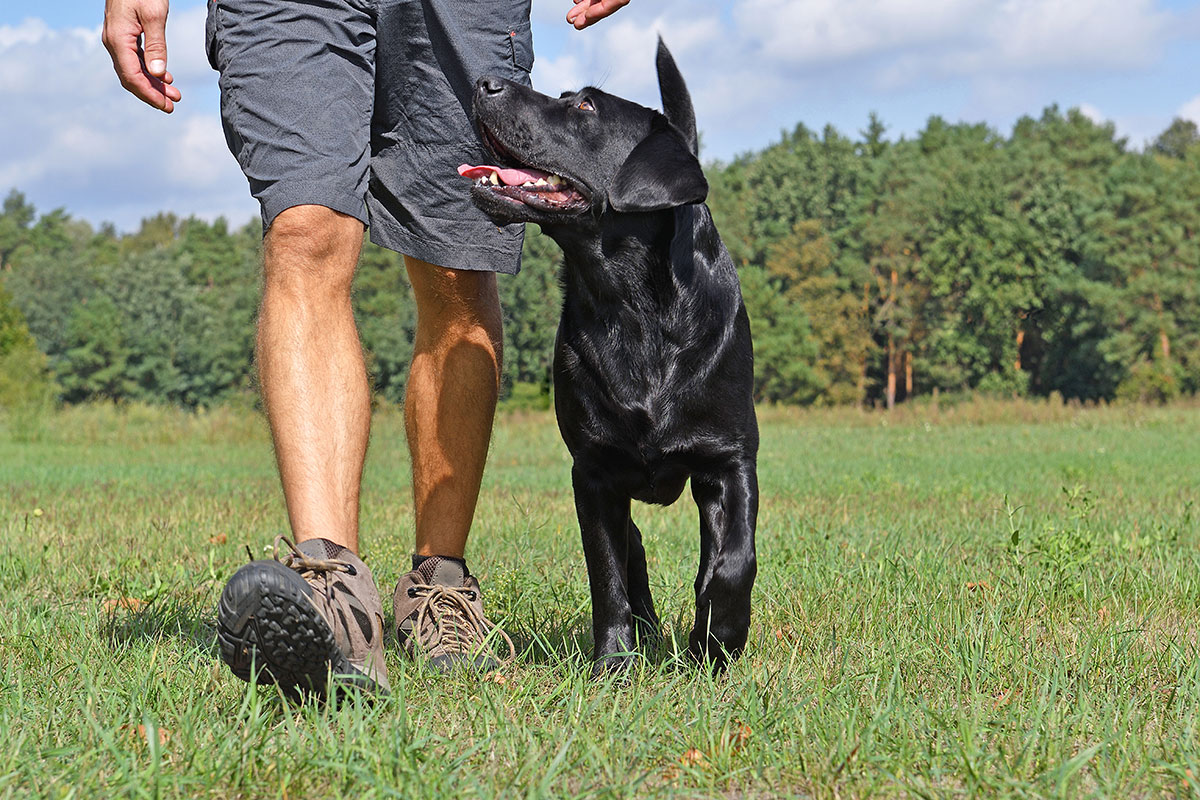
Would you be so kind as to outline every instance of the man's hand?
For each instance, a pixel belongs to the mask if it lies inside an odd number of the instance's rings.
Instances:
[[[574,0],[575,5],[567,13],[567,21],[577,29],[580,30],[608,16],[628,4],[629,0]]]
[[[172,86],[173,77],[166,69],[167,54],[165,36],[165,27],[168,11],[168,0],[106,0],[106,5],[102,41],[112,57],[114,68],[124,88],[148,104],[170,114],[174,108],[174,103],[182,99],[179,90]],[[144,37],[141,44],[138,37]]]

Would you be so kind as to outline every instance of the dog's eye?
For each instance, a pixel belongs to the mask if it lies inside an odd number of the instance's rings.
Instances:
[[[594,112],[595,108],[590,99],[585,98],[577,103],[576,108],[583,111]]]

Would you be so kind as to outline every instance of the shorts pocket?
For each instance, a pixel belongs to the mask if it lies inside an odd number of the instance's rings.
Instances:
[[[209,0],[207,4],[207,12],[205,30],[205,52],[211,68],[215,70],[219,69],[217,57],[218,31],[220,24],[219,16],[220,12],[218,0]]]
[[[532,70],[534,62],[533,44],[531,27],[529,21],[523,21],[512,28],[508,33],[513,65],[524,73],[528,73]]]

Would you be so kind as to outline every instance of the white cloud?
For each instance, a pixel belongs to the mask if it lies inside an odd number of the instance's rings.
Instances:
[[[983,0],[821,0],[742,0],[735,4],[733,15],[741,34],[758,43],[764,56],[773,61],[786,64],[822,64],[872,56],[902,48],[927,46],[970,31],[973,21],[986,14],[989,4]]]
[[[1151,0],[853,0],[738,0],[732,13],[741,36],[758,44],[765,59],[780,65],[817,66],[889,59],[883,82],[892,83],[902,74],[912,81],[926,74],[971,74],[989,69],[1027,71],[1051,66],[1124,68],[1143,65],[1158,58],[1172,18]]]
[[[532,74],[533,85],[537,90],[554,97],[564,91],[577,89],[589,82],[585,77],[587,73],[582,61],[576,52],[564,52],[556,58],[537,57]]]
[[[143,104],[120,88],[97,29],[54,30],[35,18],[14,26],[0,26],[0,105],[7,121],[0,128],[0,193],[19,188],[43,211],[59,206],[95,222],[110,220],[125,228],[134,227],[142,216],[158,210],[177,210],[185,214],[202,207],[215,214],[228,214],[238,224],[256,213],[237,165],[226,149],[218,115],[199,101],[216,81],[203,52],[204,6],[172,13],[168,26],[169,66],[185,97],[169,117]]]
[[[759,109],[781,97],[781,81],[788,81],[788,75],[761,70],[757,59],[741,52],[741,44],[713,6],[688,0],[662,0],[630,4],[615,15],[582,32],[566,29],[557,12],[559,0],[544,0],[556,10],[553,18],[536,32],[538,52],[533,74],[534,88],[552,96],[591,85],[656,109],[661,106],[655,68],[655,57],[659,35],[667,43],[686,80],[695,105],[705,153],[710,153],[716,127],[739,138],[762,124]],[[534,19],[538,20],[540,0],[534,0]]]
[[[574,5],[570,0],[532,0],[531,19],[536,23],[565,25],[567,11]]]
[[[775,131],[803,120],[819,128],[830,119],[828,108],[864,122],[868,111],[893,108],[908,94],[923,105],[901,124],[909,128],[934,112],[953,120],[963,114],[999,125],[1053,102],[1074,106],[1081,91],[1103,99],[1103,76],[1144,74],[1163,62],[1168,45],[1182,33],[1182,12],[1169,12],[1162,0],[730,0],[720,3],[697,3],[693,0],[661,0],[632,4],[582,35],[573,34],[559,52],[540,51],[534,84],[552,94],[590,82],[653,107],[658,104],[652,64],[655,35],[661,32],[673,51],[691,89],[706,144],[724,158],[752,136],[758,146]],[[559,25],[558,0],[545,0],[547,25]]]
[[[1101,125],[1108,121],[1106,117],[1102,111],[1094,105],[1085,102],[1078,106],[1080,113],[1094,123]]]
[[[656,85],[653,66],[657,39],[660,34],[664,35],[677,59],[708,37],[703,31],[712,24],[708,18],[672,24],[662,14],[649,20],[632,15],[615,15],[582,33],[571,35],[570,43],[559,58],[535,61],[534,82],[539,91],[553,95],[590,84],[612,89],[632,99],[644,99],[655,95]]]
[[[1185,103],[1178,109],[1176,116],[1192,121],[1200,125],[1200,95],[1197,95]]]
[[[18,25],[0,25],[0,48],[6,48],[18,44],[24,44],[35,43],[50,36],[53,32],[43,20],[35,18],[28,18]]]
[[[1069,66],[1075,68],[1095,66],[1117,68],[1141,66],[1160,57],[1171,16],[1157,9],[1154,0],[1006,0],[996,6],[990,23],[989,40],[994,53],[1010,66],[1030,68],[1049,65]]]
[[[816,129],[831,121],[849,135],[862,126],[870,110],[879,111],[895,135],[915,131],[930,114],[989,123],[1003,130],[1019,114],[1037,114],[1045,104],[1082,105],[1088,116],[1108,117],[1136,144],[1146,131],[1162,130],[1173,111],[1200,122],[1200,94],[1179,108],[1178,86],[1187,85],[1177,62],[1200,63],[1186,46],[1200,35],[1200,9],[1187,10],[1163,0],[635,0],[611,18],[579,33],[564,22],[571,0],[533,0],[536,88],[551,95],[590,84],[653,107],[660,106],[654,68],[655,39],[660,33],[671,48],[692,93],[706,156],[726,157],[765,144],[780,131],[802,121]],[[64,204],[73,214],[132,228],[142,216],[164,209],[212,216],[223,212],[237,223],[257,212],[243,177],[225,147],[216,108],[216,74],[209,69],[202,47],[205,8],[202,0],[174,0],[168,34],[170,68],[185,98],[170,117],[140,104],[120,88],[95,28],[54,29],[36,17],[0,27],[0,196],[15,185],[43,210]]]
[[[699,109],[704,99],[700,96],[741,100],[769,83],[737,54],[738,43],[726,34],[716,12],[712,9],[698,10],[695,3],[688,0],[665,0],[654,4],[632,4],[617,14],[580,33],[568,31],[565,44],[555,56],[538,55],[533,74],[535,89],[551,95],[592,85],[652,107],[660,105],[654,62],[659,35],[666,42],[685,77]]]

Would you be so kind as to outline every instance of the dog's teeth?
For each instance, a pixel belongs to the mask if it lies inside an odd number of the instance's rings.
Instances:
[[[492,185],[499,185],[499,176],[497,172],[491,172],[488,179]]]
[[[533,186],[535,184],[531,181],[526,181],[524,182],[523,182],[522,186],[525,187]]]
[[[543,186],[548,185],[548,184],[547,180],[540,178],[533,184],[536,186]]]
[[[551,175],[545,182],[552,186],[556,186],[560,184],[563,180],[560,176],[556,175]]]

